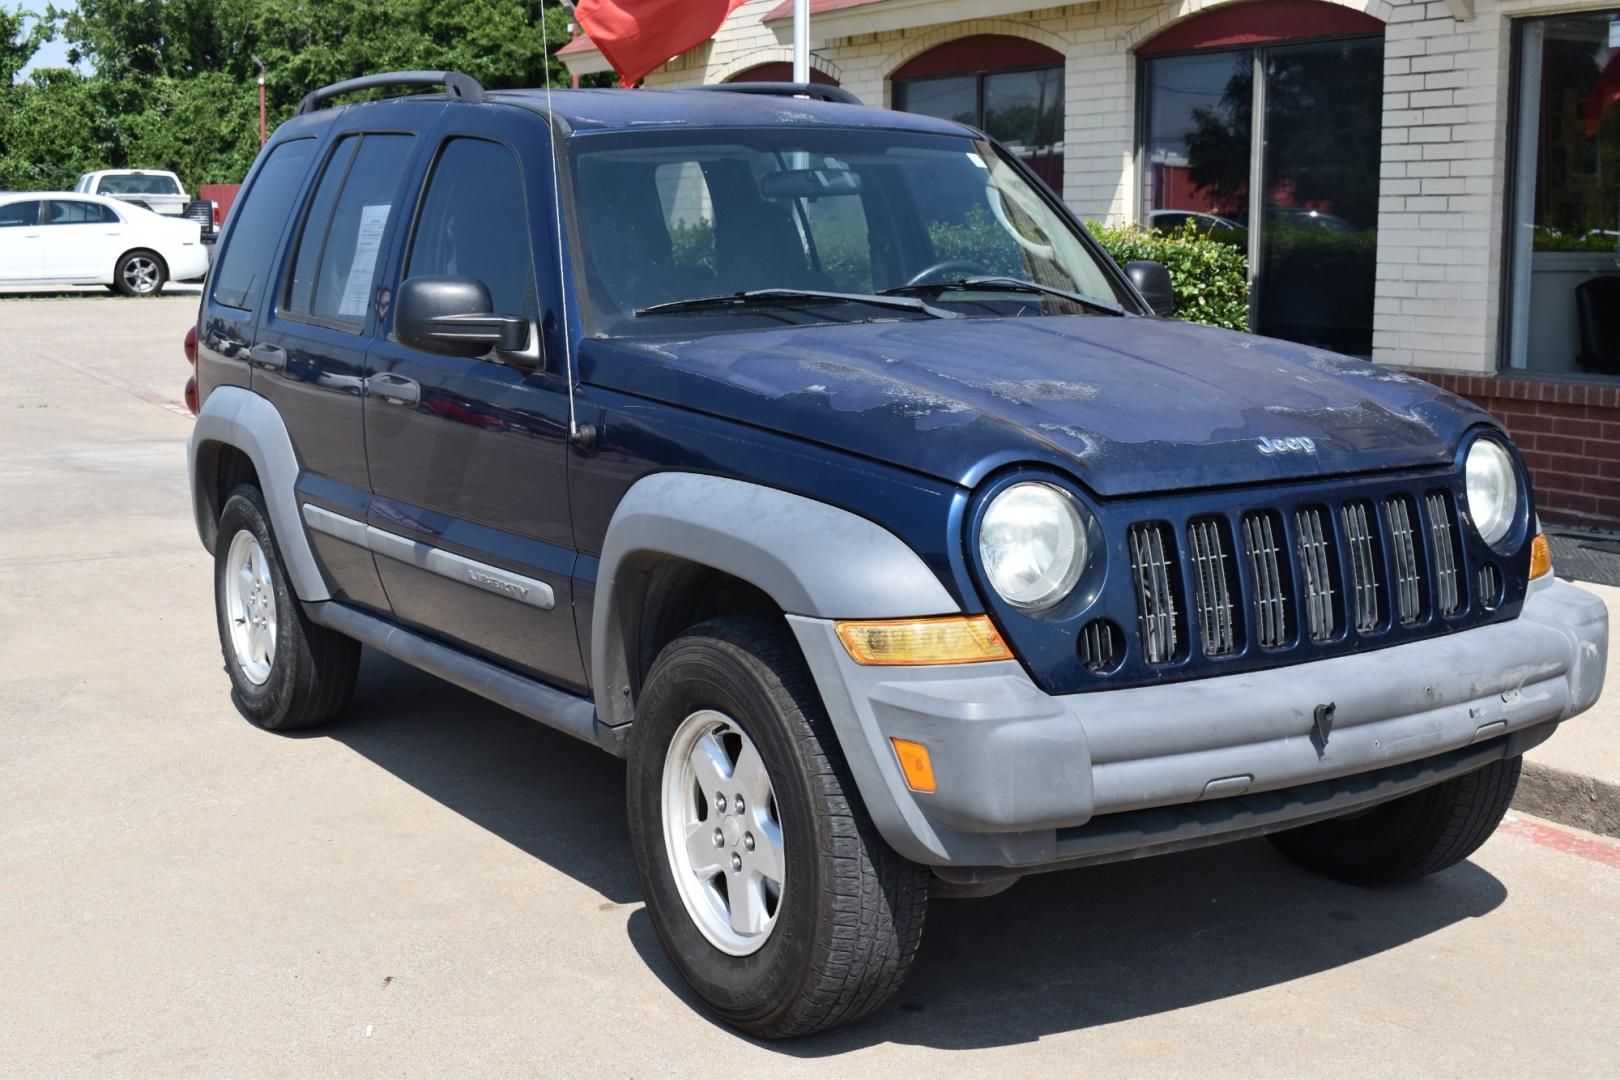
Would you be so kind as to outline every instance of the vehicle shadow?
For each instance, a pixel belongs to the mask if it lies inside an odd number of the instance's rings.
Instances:
[[[1406,886],[1373,891],[1340,885],[1296,869],[1262,840],[1082,870],[1032,876],[997,898],[932,902],[921,952],[899,996],[867,1021],[806,1040],[761,1044],[786,1055],[814,1059],[884,1042],[952,1049],[989,1048],[1165,1012],[1281,984],[1380,954],[1499,907],[1508,895],[1501,881],[1471,862]],[[620,905],[640,901],[624,820],[624,765],[600,751],[380,654],[366,649],[354,701],[343,722],[324,733],[443,805]],[[634,911],[626,926],[631,945],[656,976],[704,1022],[715,1023],[687,989],[662,951],[645,910]]]
[[[340,723],[323,732],[448,808],[619,904],[640,900],[625,823],[623,763],[609,754],[460,689],[373,650],[366,649],[353,702]]]

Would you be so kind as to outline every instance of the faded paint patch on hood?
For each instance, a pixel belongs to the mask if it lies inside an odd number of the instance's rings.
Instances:
[[[1488,417],[1480,409],[1427,383],[1359,360],[1284,342],[1170,321],[1092,316],[824,325],[722,334],[685,341],[587,341],[582,349],[582,375],[592,383],[738,420],[894,463],[953,482],[970,483],[998,465],[1028,459],[1067,469],[1098,494],[1108,496],[1449,463],[1463,429]],[[1312,449],[1262,453],[1262,440],[1309,440]]]

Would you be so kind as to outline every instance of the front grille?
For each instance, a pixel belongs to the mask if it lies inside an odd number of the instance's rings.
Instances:
[[[1413,524],[1413,514],[1410,500],[1404,496],[1391,496],[1386,502],[1385,507],[1389,523],[1390,545],[1394,560],[1396,579],[1396,614],[1404,626],[1416,622],[1422,615],[1422,582],[1417,553],[1417,539]]]
[[[1172,560],[1175,555],[1168,528],[1161,522],[1133,524],[1128,534],[1131,564],[1136,590],[1141,642],[1144,656],[1148,664],[1165,664],[1175,657],[1178,642],[1175,576]]]
[[[1113,670],[1118,664],[1121,645],[1119,629],[1108,619],[1094,619],[1083,628],[1079,648],[1079,656],[1083,665],[1094,674],[1105,674]]]
[[[1449,617],[1456,614],[1461,608],[1463,599],[1458,570],[1460,559],[1453,527],[1449,501],[1443,493],[1433,491],[1424,498],[1429,521],[1430,541],[1434,554],[1434,574],[1438,597],[1438,610],[1442,616]]]
[[[1204,518],[1193,521],[1188,528],[1188,551],[1192,569],[1195,609],[1204,655],[1212,657],[1227,655],[1235,651],[1238,643],[1233,596],[1238,590],[1233,567],[1228,555],[1224,524],[1218,519]]]
[[[1314,507],[1300,510],[1295,513],[1296,537],[1296,558],[1301,570],[1301,596],[1305,611],[1307,631],[1312,641],[1324,641],[1334,636],[1336,625],[1332,568],[1331,564],[1332,550],[1323,525],[1324,512]]]
[[[1078,643],[1082,660],[1092,673],[1127,680],[1162,679],[1167,673],[1147,668],[1215,657],[1237,670],[1284,661],[1289,655],[1324,656],[1478,624],[1518,597],[1505,588],[1500,562],[1476,554],[1476,544],[1460,525],[1457,491],[1428,480],[1403,483],[1374,480],[1336,499],[1327,492],[1315,492],[1256,506],[1241,495],[1212,495],[1218,510],[1189,496],[1178,514],[1128,525],[1126,540],[1137,619],[1135,644],[1114,624],[1119,641],[1107,640],[1095,622],[1085,626]]]
[[[1341,510],[1342,526],[1350,557],[1351,586],[1354,608],[1354,626],[1358,633],[1367,633],[1377,629],[1380,620],[1378,567],[1379,563],[1379,551],[1375,541],[1369,504],[1358,501],[1344,505]]]
[[[1253,621],[1258,645],[1267,648],[1277,648],[1287,643],[1289,635],[1288,611],[1283,554],[1277,540],[1281,532],[1280,520],[1273,512],[1263,511],[1245,515],[1242,522],[1244,540],[1253,579]]]

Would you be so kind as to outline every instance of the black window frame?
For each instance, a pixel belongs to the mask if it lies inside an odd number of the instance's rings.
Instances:
[[[321,156],[318,168],[303,191],[292,232],[285,238],[280,251],[281,266],[276,285],[276,298],[271,310],[276,320],[317,327],[360,337],[367,335],[371,311],[358,316],[336,317],[292,310],[287,307],[297,258],[317,192],[341,144],[350,137],[360,141],[348,163],[321,234],[321,250],[317,257],[317,266],[323,259],[332,221],[345,193],[354,166],[359,160],[367,136],[402,135],[412,140],[412,147],[396,184],[395,196],[411,174],[410,161],[418,151],[419,130],[386,127],[351,129],[333,132]],[[390,203],[390,217],[373,271],[373,284],[383,280],[382,272],[388,251],[388,233],[394,226],[394,210],[405,201],[396,199]]]

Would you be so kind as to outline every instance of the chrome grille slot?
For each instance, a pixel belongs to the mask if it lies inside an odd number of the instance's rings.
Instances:
[[[1422,587],[1413,522],[1413,510],[1408,497],[1396,495],[1386,499],[1385,509],[1388,520],[1389,539],[1395,568],[1395,610],[1401,624],[1410,624],[1418,620],[1422,613]]]
[[[1477,573],[1476,594],[1481,608],[1486,611],[1494,611],[1500,603],[1502,587],[1499,572],[1492,563],[1484,563]]]
[[[1335,634],[1336,625],[1333,580],[1331,568],[1331,546],[1323,525],[1323,512],[1316,508],[1307,508],[1295,512],[1296,540],[1296,555],[1301,577],[1301,595],[1304,605],[1307,631],[1312,642],[1328,640]]]
[[[1113,623],[1106,619],[1094,619],[1082,629],[1079,646],[1079,655],[1082,665],[1095,674],[1105,674],[1111,671],[1118,665],[1120,648],[1119,631]]]
[[[1437,590],[1439,611],[1442,616],[1452,616],[1463,607],[1458,566],[1460,560],[1455,540],[1449,499],[1439,492],[1431,492],[1424,498],[1429,521],[1430,541],[1433,552],[1434,577]]]
[[[1162,664],[1174,659],[1178,643],[1177,615],[1172,560],[1174,550],[1168,528],[1162,523],[1151,522],[1132,525],[1127,536],[1137,599],[1140,638],[1144,657],[1149,664]]]
[[[1287,643],[1289,635],[1284,570],[1278,539],[1281,529],[1281,521],[1272,512],[1256,512],[1245,515],[1242,522],[1244,541],[1253,577],[1253,594],[1252,598],[1255,638],[1262,647],[1275,648]]]
[[[1370,507],[1364,502],[1353,502],[1341,507],[1341,517],[1344,535],[1350,558],[1351,580],[1350,590],[1353,602],[1354,627],[1360,633],[1367,633],[1377,629],[1380,617],[1379,605],[1378,556],[1370,520]]]
[[[1189,556],[1193,574],[1193,597],[1204,655],[1213,657],[1231,654],[1237,648],[1237,632],[1233,596],[1238,589],[1228,552],[1224,524],[1218,519],[1204,518],[1192,521],[1188,527]]]

